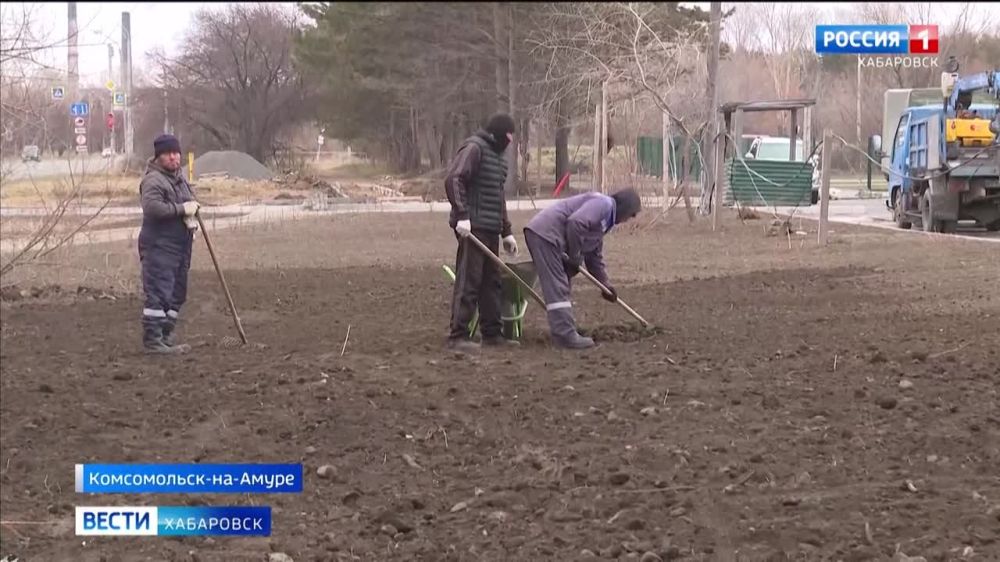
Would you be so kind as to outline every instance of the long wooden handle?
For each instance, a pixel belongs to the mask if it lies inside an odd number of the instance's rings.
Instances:
[[[483,252],[487,255],[500,267],[520,283],[529,293],[538,304],[544,308],[546,307],[544,300],[534,291],[532,287],[523,280],[495,254],[477,238],[472,233],[463,238],[470,240]]]
[[[244,345],[249,343],[243,328],[235,305],[230,292],[229,288],[217,259],[216,255],[207,230],[200,214],[196,212],[196,217],[202,232],[216,271],[222,286],[238,332]]]
[[[623,301],[619,298],[615,301],[632,316],[645,326],[644,327],[649,328],[650,324],[640,315]],[[589,280],[599,288],[604,294],[610,294],[610,291],[599,281],[591,274],[583,268],[580,268],[580,273],[584,275]]]

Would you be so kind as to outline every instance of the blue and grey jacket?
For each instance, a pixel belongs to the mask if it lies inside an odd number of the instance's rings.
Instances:
[[[183,202],[195,200],[191,187],[180,172],[170,172],[161,167],[155,160],[150,160],[147,164],[146,172],[140,183],[141,205],[143,212],[143,220],[139,238],[140,247],[153,248],[183,249],[189,246],[193,236],[184,222]]]
[[[616,204],[612,197],[596,193],[586,193],[562,200],[536,214],[525,227],[552,244],[560,251],[566,254],[573,263],[579,265],[585,263],[588,271],[601,282],[606,284],[609,280],[603,258],[603,238],[616,224]]]

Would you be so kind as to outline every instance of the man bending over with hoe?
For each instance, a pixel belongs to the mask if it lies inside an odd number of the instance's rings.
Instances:
[[[140,185],[143,220],[138,240],[138,246],[145,297],[142,321],[143,329],[143,342],[146,352],[167,354],[182,353],[191,349],[186,345],[175,345],[174,332],[180,309],[186,300],[188,273],[191,264],[193,233],[199,227],[195,215],[200,206],[195,200],[192,190],[180,171],[181,147],[177,137],[164,134],[154,140],[154,158],[149,161]]]
[[[585,264],[588,271],[611,292],[601,294],[604,299],[615,303],[618,294],[609,282],[603,259],[603,238],[615,225],[624,223],[637,215],[641,209],[641,200],[634,190],[626,189],[609,196],[596,193],[586,193],[565,199],[535,215],[524,229],[526,243],[534,263],[543,292],[552,341],[556,346],[571,349],[583,349],[593,347],[595,341],[578,333],[572,312],[570,279],[579,272],[581,265]]]
[[[458,243],[456,270],[448,348],[460,352],[474,352],[481,346],[470,339],[469,326],[478,305],[483,344],[500,346],[517,345],[516,341],[506,340],[502,334],[501,311],[502,288],[499,267],[467,238],[473,236],[482,242],[492,253],[497,254],[502,236],[504,249],[512,255],[517,253],[517,246],[507,212],[504,189],[507,172],[507,163],[502,154],[513,140],[515,121],[507,114],[496,114],[489,119],[485,126],[464,142],[449,167],[445,182],[447,196],[451,205],[450,226],[454,229]]]

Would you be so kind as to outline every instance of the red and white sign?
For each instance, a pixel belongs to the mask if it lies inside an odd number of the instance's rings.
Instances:
[[[75,117],[74,122],[75,127],[83,127],[85,126],[85,122],[84,118],[80,117]]]
[[[909,25],[909,54],[937,54],[939,51],[939,46],[938,25]]]
[[[76,136],[76,144],[79,145],[86,145],[87,143],[87,139],[86,135],[81,134]]]

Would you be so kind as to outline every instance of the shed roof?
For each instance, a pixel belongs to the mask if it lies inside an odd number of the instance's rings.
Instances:
[[[734,102],[726,103],[720,106],[719,111],[723,113],[730,113],[739,110],[746,112],[779,111],[785,111],[814,106],[817,101],[814,99],[793,99],[789,100],[772,100],[741,102]]]

